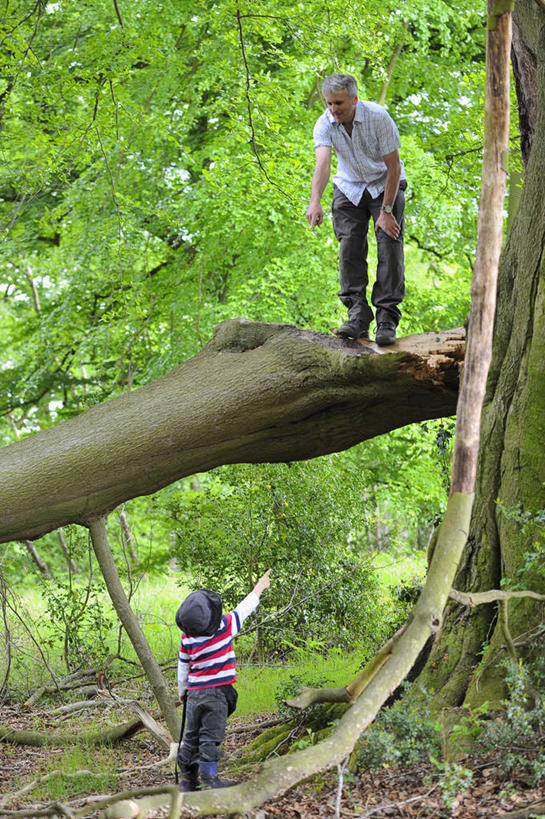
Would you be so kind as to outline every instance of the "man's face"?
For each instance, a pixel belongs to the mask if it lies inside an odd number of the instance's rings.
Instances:
[[[350,97],[345,88],[341,91],[336,91],[325,95],[325,97],[329,110],[337,122],[345,124],[350,124],[354,118],[358,96]]]

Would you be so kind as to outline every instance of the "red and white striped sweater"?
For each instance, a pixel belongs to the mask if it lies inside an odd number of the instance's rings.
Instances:
[[[236,682],[236,658],[233,645],[233,639],[239,632],[245,619],[258,607],[260,597],[252,591],[232,612],[222,616],[220,626],[213,636],[195,637],[182,633],[178,662],[178,689],[181,697],[186,690],[199,689],[230,684]]]

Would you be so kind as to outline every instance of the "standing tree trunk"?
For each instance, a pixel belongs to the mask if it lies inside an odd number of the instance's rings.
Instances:
[[[121,528],[123,542],[128,549],[132,563],[136,563],[138,557],[135,546],[134,537],[129,522],[124,506],[118,512],[118,516]]]
[[[65,557],[66,562],[70,572],[73,574],[77,574],[79,570],[70,553],[62,527],[57,530],[57,535],[61,549]]]
[[[527,159],[524,187],[519,208],[500,264],[493,355],[483,415],[476,494],[468,545],[454,585],[460,590],[476,592],[500,587],[501,581],[516,582],[539,593],[545,591],[543,575],[526,556],[534,552],[539,513],[545,506],[545,460],[542,449],[545,438],[545,326],[544,303],[545,275],[545,198],[543,194],[543,158],[545,154],[545,10],[533,0],[518,0],[515,11],[514,66],[526,65],[526,70],[515,72],[521,126],[527,127],[521,134],[523,156]],[[419,681],[434,690],[437,706],[477,705],[487,700],[497,705],[506,693],[499,662],[506,657],[505,648],[509,640],[496,603],[471,609],[450,602],[442,629]],[[543,623],[544,603],[522,598],[509,604],[509,634],[523,655],[532,650],[531,638]],[[538,116],[534,117],[536,94]]]
[[[401,53],[409,26],[408,20],[404,20],[402,26],[402,33],[393,53],[388,66],[385,79],[378,97],[377,103],[381,105],[385,103],[388,90],[391,81],[396,67],[396,65]]]

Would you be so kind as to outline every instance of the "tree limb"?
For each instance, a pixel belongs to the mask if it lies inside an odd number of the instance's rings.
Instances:
[[[202,351],[155,382],[91,408],[69,420],[0,449],[0,540],[34,539],[69,522],[84,524],[91,518],[106,514],[129,498],[152,493],[182,477],[226,463],[291,461],[304,459],[348,448],[359,442],[410,423],[454,414],[456,407],[459,367],[464,357],[464,329],[405,337],[387,349],[371,343],[346,342],[332,335],[300,330],[290,325],[261,324],[238,319],[222,323]],[[40,474],[40,492],[36,491],[36,474]]]
[[[465,593],[451,588],[449,596],[459,604],[470,607],[474,607],[499,601],[506,601],[514,599],[530,598],[538,600],[545,600],[545,595],[529,590],[512,591],[496,590],[493,589],[488,591],[475,593]]]
[[[161,727],[135,703],[132,707],[136,710],[140,719],[161,741],[168,748],[173,738],[179,734],[180,724],[173,698],[169,691],[161,670],[152,652],[124,591],[107,539],[105,517],[90,519],[89,526],[94,551],[106,584],[107,591],[118,616],[129,637],[142,666],[145,671],[171,735],[167,737]]]
[[[353,703],[371,682],[378,672],[387,661],[391,655],[394,647],[407,627],[406,623],[393,635],[354,679],[349,685],[343,688],[316,688],[304,687],[292,698],[285,701],[286,706],[299,710],[309,707],[310,705],[327,702],[340,703]]]

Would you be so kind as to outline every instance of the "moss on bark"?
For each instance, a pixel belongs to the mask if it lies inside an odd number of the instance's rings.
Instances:
[[[544,304],[545,272],[545,199],[543,195],[543,157],[545,153],[545,17],[533,0],[518,0],[514,14],[523,46],[535,55],[538,102],[532,150],[527,165],[521,203],[500,263],[493,358],[481,426],[481,441],[475,502],[467,547],[454,586],[462,591],[482,591],[512,583],[539,592],[545,591],[544,574],[529,564],[526,555],[534,550],[535,531],[523,522],[545,506],[545,367],[545,327]],[[486,699],[498,706],[506,693],[502,680],[501,660],[505,657],[505,639],[494,604],[470,611],[450,603],[441,631],[420,680],[435,691],[436,706],[478,705]],[[539,601],[521,600],[509,604],[509,628],[521,654],[528,650],[520,644],[528,633],[543,621],[544,607]]]

